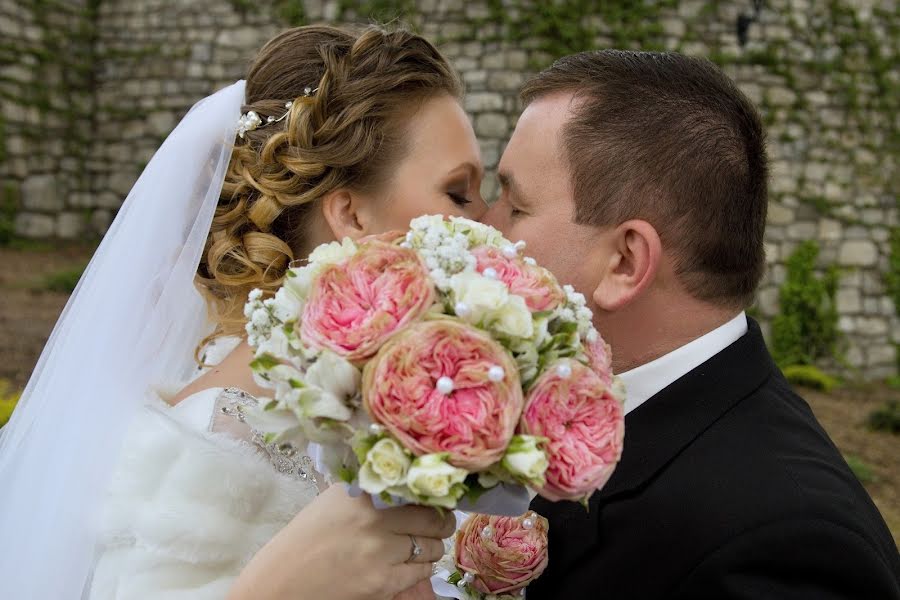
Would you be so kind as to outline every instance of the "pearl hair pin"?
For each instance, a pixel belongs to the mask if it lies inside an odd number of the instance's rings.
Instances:
[[[237,134],[242,140],[245,136],[246,132],[262,128],[268,125],[285,120],[289,115],[294,101],[289,101],[284,104],[286,111],[281,117],[268,116],[264,123],[260,115],[255,111],[250,111],[242,115],[239,120]],[[314,89],[308,86],[304,90],[303,97],[310,97],[319,90],[318,86]]]

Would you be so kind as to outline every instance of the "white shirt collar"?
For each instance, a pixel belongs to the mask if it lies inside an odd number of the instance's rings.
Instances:
[[[663,356],[619,375],[626,388],[625,415],[629,413],[672,383],[722,351],[743,336],[748,330],[747,318],[743,311],[733,319],[710,332]]]

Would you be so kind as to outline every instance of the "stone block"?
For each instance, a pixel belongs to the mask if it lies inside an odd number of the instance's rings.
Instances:
[[[795,103],[797,98],[796,93],[787,88],[775,87],[768,90],[767,95],[769,101],[776,106],[791,106]]]
[[[26,178],[21,189],[21,196],[24,207],[29,210],[44,211],[50,212],[61,210],[65,204],[65,192],[58,177],[54,175],[45,174],[41,175],[32,175]]]
[[[99,235],[103,235],[107,232],[112,220],[111,212],[108,210],[94,210],[90,218],[90,226],[93,231]]]
[[[794,211],[778,203],[770,203],[768,207],[767,218],[768,223],[774,225],[786,225],[793,222],[794,218]]]
[[[860,347],[856,345],[852,345],[847,351],[845,355],[845,359],[850,366],[856,368],[862,368],[865,364],[865,357]]]
[[[512,50],[507,52],[507,67],[512,70],[521,71],[527,69],[529,65],[527,52],[519,50]]]
[[[464,103],[467,111],[473,113],[478,113],[492,111],[501,111],[504,107],[504,98],[502,94],[494,92],[474,92],[466,95]]]
[[[524,81],[524,74],[511,71],[498,71],[489,74],[487,78],[487,85],[488,89],[498,91],[512,91],[517,92]]]
[[[868,362],[870,366],[883,365],[895,365],[897,358],[897,351],[895,346],[891,345],[877,345],[868,348]]]
[[[848,334],[853,334],[856,330],[856,323],[854,317],[844,315],[839,317],[837,325],[838,330],[843,333]]]
[[[841,222],[833,219],[822,219],[819,221],[818,232],[818,239],[825,241],[835,241],[841,239],[842,227]]]
[[[45,238],[53,236],[55,223],[53,217],[44,214],[30,213],[20,213],[16,215],[14,223],[15,232],[19,235],[29,238]]]
[[[854,314],[859,313],[862,307],[862,303],[860,293],[857,288],[846,288],[842,287],[837,290],[836,295],[836,301],[838,312],[842,314]]]
[[[868,240],[850,240],[845,242],[840,246],[839,257],[839,263],[843,266],[872,266],[877,262],[878,254],[877,246],[872,242]]]
[[[787,234],[789,239],[802,241],[814,238],[817,233],[817,225],[811,222],[799,222],[787,226]]]
[[[886,334],[888,331],[888,326],[886,321],[883,317],[861,316],[856,319],[856,330],[859,334],[871,336],[878,336]]]
[[[768,287],[759,291],[757,295],[757,304],[762,314],[768,317],[775,316],[778,312],[778,300],[779,292],[777,287]]]
[[[485,113],[476,116],[475,121],[475,131],[478,136],[483,136],[489,138],[497,138],[501,139],[507,137],[509,133],[508,119],[506,115],[499,113]]]
[[[61,238],[66,239],[73,239],[83,234],[86,225],[84,216],[80,213],[64,212],[57,215],[56,228],[56,235]]]

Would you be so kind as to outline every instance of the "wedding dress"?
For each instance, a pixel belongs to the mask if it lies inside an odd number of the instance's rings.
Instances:
[[[267,444],[239,419],[241,407],[256,402],[252,396],[236,388],[211,388],[195,393],[172,407],[162,400],[142,407],[125,440],[125,449],[113,477],[100,522],[100,545],[89,598],[93,600],[185,599],[224,599],[238,574],[253,555],[317,495],[320,476],[313,471],[310,457],[285,453],[276,444]],[[235,338],[219,338],[206,350],[206,364],[216,365],[240,342]]]

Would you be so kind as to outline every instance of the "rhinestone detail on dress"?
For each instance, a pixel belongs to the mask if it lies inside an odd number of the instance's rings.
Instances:
[[[284,442],[276,442],[266,443],[262,433],[251,429],[252,433],[251,442],[260,448],[268,457],[272,464],[278,472],[305,481],[312,483],[318,487],[319,483],[315,475],[313,460],[307,455],[301,453],[293,444]],[[243,412],[246,408],[255,407],[258,403],[257,398],[238,388],[225,388],[218,398],[223,402],[221,412],[246,424]]]

